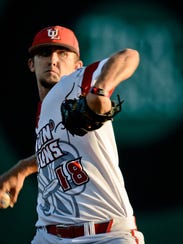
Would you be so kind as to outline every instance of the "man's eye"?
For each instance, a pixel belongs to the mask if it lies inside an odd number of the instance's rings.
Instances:
[[[49,50],[40,50],[38,54],[40,56],[42,56],[47,57],[51,55],[52,51],[48,49]]]
[[[61,57],[66,57],[67,56],[67,52],[65,51],[60,51],[60,53],[59,53]]]

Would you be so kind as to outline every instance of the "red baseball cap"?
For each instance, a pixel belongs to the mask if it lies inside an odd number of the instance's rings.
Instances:
[[[79,56],[80,56],[80,53],[78,41],[73,31],[65,27],[60,26],[56,25],[58,26],[50,26],[45,28],[41,30],[36,34],[34,38],[31,46],[28,50],[30,54],[36,54],[36,53],[41,47],[48,46],[59,46],[64,47],[74,52]]]

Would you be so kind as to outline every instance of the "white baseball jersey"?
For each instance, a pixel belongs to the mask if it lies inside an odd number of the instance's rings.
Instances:
[[[133,211],[128,198],[123,179],[119,166],[118,155],[114,134],[111,121],[107,121],[102,127],[83,136],[71,135],[64,127],[62,123],[61,106],[62,102],[66,99],[78,98],[81,93],[81,86],[86,92],[92,86],[100,73],[102,67],[107,60],[106,59],[86,67],[80,68],[71,74],[62,78],[49,92],[42,103],[39,121],[36,130],[37,135],[36,146],[36,150],[38,165],[38,199],[37,208],[38,218],[36,226],[42,226],[59,223],[72,224],[88,221],[101,221],[119,216],[133,216]]]

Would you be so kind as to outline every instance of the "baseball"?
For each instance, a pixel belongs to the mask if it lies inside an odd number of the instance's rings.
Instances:
[[[10,204],[10,199],[11,201],[10,197],[10,193],[7,192],[5,193],[4,194],[1,198],[0,200],[0,204],[1,208],[5,208],[4,209],[8,208]]]

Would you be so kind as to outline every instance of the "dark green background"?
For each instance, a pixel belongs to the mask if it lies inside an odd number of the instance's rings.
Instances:
[[[147,244],[163,244],[182,243],[183,196],[182,191],[182,170],[183,100],[182,96],[183,86],[183,73],[182,58],[183,54],[182,12],[180,5],[175,1],[170,3],[154,1],[146,3],[146,1],[101,1],[103,0],[82,3],[79,1],[64,3],[60,1],[25,1],[1,0],[0,4],[1,26],[1,98],[0,143],[0,174],[12,166],[20,159],[33,153],[35,136],[34,132],[36,108],[38,100],[38,96],[36,84],[34,77],[27,68],[27,51],[35,32],[48,25],[58,24],[67,26],[75,29],[80,43],[81,57],[86,65],[99,58],[103,58],[120,48],[129,47],[135,48],[140,52],[141,58],[140,66],[134,76],[120,86],[114,95],[118,92],[125,100],[122,113],[114,121],[114,127],[119,150],[120,164],[125,180],[127,189],[137,218],[137,224],[144,234]],[[13,209],[0,210],[0,244],[29,244],[35,232],[34,225],[37,219],[36,210],[36,199],[37,193],[36,176],[30,176],[25,182],[17,203]]]

